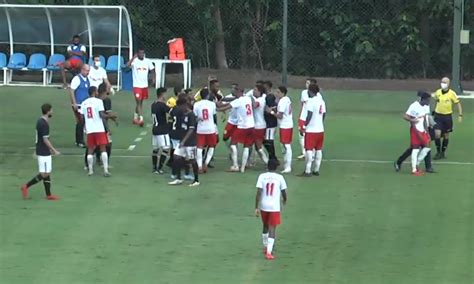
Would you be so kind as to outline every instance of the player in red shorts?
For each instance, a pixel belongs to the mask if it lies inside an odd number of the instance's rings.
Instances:
[[[292,153],[292,147],[291,149],[293,126],[292,112],[291,101],[287,94],[287,88],[283,86],[279,86],[277,90],[277,96],[279,99],[277,107],[277,112],[273,114],[278,118],[278,125],[280,129],[280,142],[284,148],[284,168],[281,174],[291,173]]]
[[[80,43],[80,35],[74,35],[72,40],[72,44],[67,47],[67,52],[69,56],[68,60],[60,64],[59,63],[62,78],[63,82],[63,86],[66,90],[67,87],[66,76],[66,69],[71,71],[76,74],[80,71],[83,64],[83,60],[86,54],[86,47]]]
[[[152,72],[152,82],[154,86],[155,84],[154,65],[149,59],[145,58],[145,54],[144,49],[139,48],[134,56],[127,64],[127,68],[131,68],[132,72],[133,83],[133,87],[132,91],[135,98],[136,105],[134,114],[133,123],[142,127],[143,127],[144,123],[143,114],[143,101],[148,99],[148,81],[149,73]]]
[[[425,157],[431,149],[429,146],[430,141],[430,137],[427,129],[428,123],[429,108],[425,107],[429,105],[431,96],[429,93],[422,91],[418,91],[419,100],[418,100],[411,104],[407,111],[404,115],[404,119],[410,122],[410,136],[412,151],[411,157],[412,171],[412,175],[420,176],[424,173],[420,171],[418,167],[420,163]]]
[[[98,91],[97,87],[89,87],[89,98],[83,101],[81,105],[80,111],[84,117],[85,127],[87,138],[88,156],[87,154],[88,172],[89,176],[93,175],[94,153],[97,146],[101,153],[101,159],[104,169],[104,176],[106,177],[110,176],[108,169],[108,155],[106,149],[106,147],[109,143],[107,134],[104,126],[103,119],[111,119],[115,121],[117,117],[116,113],[109,112],[105,112],[103,101],[98,98]]]
[[[287,196],[286,192],[287,186],[286,182],[283,176],[275,172],[278,165],[278,161],[274,159],[270,159],[267,165],[268,171],[259,175],[256,186],[257,190],[255,202],[255,214],[258,218],[260,214],[263,223],[262,238],[264,249],[263,249],[266,259],[271,260],[275,258],[272,253],[276,235],[276,227],[281,224],[280,209],[280,203],[282,198],[284,205],[287,201]]]
[[[256,85],[253,90],[253,94],[255,102],[254,114],[255,126],[254,136],[255,144],[255,148],[260,157],[265,164],[269,163],[268,162],[268,157],[266,153],[263,148],[263,142],[265,138],[266,128],[266,122],[264,116],[265,109],[266,105],[266,99],[265,90],[262,85]]]
[[[308,177],[312,175],[319,176],[319,173],[322,160],[322,151],[324,139],[324,120],[326,112],[326,106],[322,96],[319,95],[319,87],[313,83],[308,86],[308,99],[305,105],[306,116],[305,120],[305,124],[303,128],[300,128],[300,133],[304,135],[305,157],[305,170],[302,176]],[[315,162],[315,168],[311,174],[311,170],[313,161]]]

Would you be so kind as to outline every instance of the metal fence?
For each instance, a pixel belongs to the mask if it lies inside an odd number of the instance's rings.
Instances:
[[[437,78],[451,73],[453,18],[453,0],[288,0],[288,74],[327,77],[378,78]],[[18,1],[2,0],[9,3],[78,4],[125,5],[130,13],[133,27],[135,45],[144,47],[148,57],[165,57],[168,51],[166,42],[172,38],[181,37],[185,40],[187,56],[192,59],[194,68],[221,68],[255,70],[282,71],[282,56],[283,0],[22,0]],[[474,43],[461,46],[461,78],[474,79]],[[474,27],[474,1],[464,0],[464,29]]]

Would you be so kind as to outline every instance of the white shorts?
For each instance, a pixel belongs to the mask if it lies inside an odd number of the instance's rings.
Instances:
[[[267,128],[265,134],[265,140],[274,140],[275,132],[275,128]]]
[[[171,144],[173,149],[177,149],[180,143],[180,140],[175,139],[171,139]]]
[[[37,156],[38,166],[38,172],[41,173],[51,173],[52,169],[52,157],[51,155],[49,156]]]
[[[190,160],[195,159],[197,147],[195,146],[185,146],[175,149],[174,155],[180,156],[186,158],[184,159]]]
[[[153,135],[152,138],[152,143],[153,149],[163,148],[164,149],[169,149],[171,144],[170,143],[170,139],[168,134],[163,134],[165,135]]]

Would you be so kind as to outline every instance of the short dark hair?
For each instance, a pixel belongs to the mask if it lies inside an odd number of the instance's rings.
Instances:
[[[104,83],[103,83],[99,85],[98,89],[98,93],[101,94],[106,93],[107,91],[107,85]]]
[[[278,160],[274,159],[269,159],[267,165],[268,170],[270,171],[274,171],[278,168],[278,164],[279,164]]]
[[[74,39],[79,38],[80,40],[80,36],[77,34],[76,34],[71,38]]]
[[[310,83],[312,83],[317,84],[317,80],[314,78],[307,78],[306,81],[310,81]]]
[[[48,113],[52,108],[52,105],[48,103],[44,103],[41,107],[42,114],[44,115]]]
[[[98,58],[100,59],[100,55],[98,54],[94,54],[93,57],[93,59]]]
[[[90,96],[95,93],[98,89],[98,88],[94,86],[90,86],[92,87],[89,87],[88,92],[89,96]]]
[[[272,82],[269,80],[267,80],[263,82],[263,84],[268,86],[270,88],[274,87],[273,86]]]
[[[317,94],[320,90],[319,86],[317,85],[319,84],[314,83],[310,83],[308,87],[308,91],[314,94]]]
[[[266,92],[265,88],[261,85],[255,85],[255,88],[261,93],[259,94],[264,94]]]
[[[208,98],[210,94],[209,89],[206,87],[202,88],[199,92],[200,96],[202,100],[208,99]]]
[[[180,88],[182,87],[175,86],[174,88],[174,92],[175,96],[178,96],[182,89]]]
[[[179,106],[186,105],[188,102],[188,96],[185,94],[182,93],[178,95],[178,100],[177,98],[176,105]]]
[[[218,79],[214,78],[215,79],[211,79],[209,82],[210,85],[214,85],[214,84],[219,82]]]
[[[137,50],[137,52],[140,51],[144,51],[145,49],[143,47],[139,47]]]
[[[278,88],[283,94],[287,94],[287,88],[284,86],[279,86]]]
[[[257,80],[256,83],[257,85],[261,84],[259,85],[263,85],[264,81],[262,80]]]
[[[163,87],[158,87],[160,88],[156,89],[156,94],[158,98],[164,95],[167,91],[167,89]]]
[[[192,89],[190,88],[188,88],[184,90],[184,94],[188,95],[188,94],[192,92]]]

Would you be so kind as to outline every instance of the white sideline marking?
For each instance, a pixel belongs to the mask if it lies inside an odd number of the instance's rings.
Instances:
[[[136,146],[137,145],[130,145],[127,150],[130,151],[134,150]]]
[[[139,142],[144,138],[138,137],[135,139],[134,138],[134,142]]]
[[[142,131],[140,134],[140,136],[145,136],[147,133],[147,131]]]

